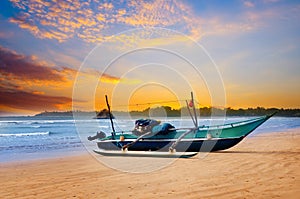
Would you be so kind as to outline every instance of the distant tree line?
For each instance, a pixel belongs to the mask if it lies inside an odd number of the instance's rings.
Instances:
[[[276,112],[276,116],[291,117],[300,117],[300,109],[287,109],[269,108],[265,108],[261,107],[244,109],[241,108],[239,109],[226,108],[224,109],[212,107],[202,107],[204,108],[196,109],[197,114],[203,116],[207,117],[212,116],[224,116],[222,115],[231,116],[260,116],[270,114]],[[162,106],[164,107],[159,107],[152,109],[148,108],[142,111],[132,111],[131,110],[130,115],[135,116],[163,116],[172,117],[189,116],[189,113],[186,107],[179,109],[172,109],[171,107],[167,106]]]
[[[67,111],[63,112],[59,111],[46,111],[39,113],[33,116],[38,117],[51,117],[55,116],[58,117],[63,116],[61,117],[69,116],[73,116],[73,112],[71,111]]]
[[[211,107],[204,107],[196,110],[198,115],[206,117],[213,116],[224,116],[222,115],[231,116],[260,116],[270,114],[277,112],[276,116],[289,117],[300,117],[300,109],[289,109],[267,108],[260,107],[254,108],[241,109],[224,108],[226,109]],[[124,116],[129,115],[135,117],[173,117],[190,116],[186,106],[180,109],[174,109],[168,106],[161,106],[163,107],[152,108],[148,108],[142,111],[133,111],[127,112],[117,111],[113,111],[114,116],[118,117],[119,116]],[[34,116],[46,117],[61,116],[73,116],[73,111],[59,112],[56,111],[52,112],[45,111]],[[98,115],[102,111],[88,112],[80,111],[76,111],[76,114],[84,116],[93,116]],[[108,110],[102,110],[103,112]]]

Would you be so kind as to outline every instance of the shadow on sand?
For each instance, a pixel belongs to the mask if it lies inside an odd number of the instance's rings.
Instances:
[[[296,155],[300,155],[300,152],[294,151],[216,151],[214,152],[210,152],[213,153],[230,154],[285,154]]]

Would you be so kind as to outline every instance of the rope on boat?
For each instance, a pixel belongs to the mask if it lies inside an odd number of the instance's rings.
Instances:
[[[128,104],[111,105],[111,107],[115,107],[113,108],[120,107],[124,107],[139,106],[149,105],[158,104],[164,104],[168,103],[181,102],[183,103],[187,100],[185,99],[181,99],[179,100],[174,100],[162,101],[148,102],[144,103]],[[194,101],[199,107],[202,106],[204,107],[205,106],[194,99]]]
[[[183,102],[186,100],[171,100],[167,101],[158,101],[154,102],[140,103],[133,104],[121,105],[122,104],[118,105],[114,105],[111,107],[123,107],[138,106],[148,105],[157,104],[163,104],[175,102]]]
[[[133,145],[141,139],[146,136],[151,134],[153,132],[150,131],[140,136],[135,140],[133,142],[129,143],[128,144],[123,146],[122,149],[123,151],[127,149],[129,149],[127,148]]]
[[[171,146],[169,149],[170,152],[175,152],[175,148],[180,141],[187,135],[190,133],[195,132],[193,131],[197,130],[197,128],[191,128],[191,129],[187,131],[181,135],[180,136]]]
[[[200,129],[205,128],[209,129],[218,128],[224,128],[226,126],[231,125],[232,127],[236,127],[240,125],[245,124],[252,122],[261,120],[266,118],[266,116],[262,116],[262,117],[255,118],[242,121],[233,122],[231,123],[227,123],[219,125],[213,125],[209,126],[203,125],[196,127],[198,128],[193,127],[189,127],[175,128],[170,128],[169,130],[173,131],[180,130],[187,130]],[[132,133],[132,130],[127,130],[119,132],[120,133]],[[270,117],[269,115],[268,117]]]

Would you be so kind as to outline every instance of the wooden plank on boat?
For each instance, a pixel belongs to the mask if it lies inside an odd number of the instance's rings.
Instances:
[[[198,152],[166,152],[148,151],[123,151],[101,150],[94,150],[95,153],[105,156],[115,156],[134,157],[146,157],[165,158],[189,158],[194,156],[197,155]]]

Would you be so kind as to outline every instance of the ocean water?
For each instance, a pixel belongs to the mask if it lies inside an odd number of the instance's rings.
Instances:
[[[110,120],[98,120],[87,118],[83,118],[75,120],[70,117],[37,118],[35,117],[2,117],[0,120],[0,162],[20,161],[74,155],[87,152],[81,140],[93,135],[100,130],[109,134],[111,133]],[[254,136],[260,134],[274,132],[284,132],[290,129],[296,128],[300,128],[300,118],[295,118],[273,117],[266,122],[252,133],[250,136]],[[192,121],[188,118],[171,118],[167,119],[161,118],[165,122],[169,122],[176,127],[189,127],[193,126]],[[124,131],[133,129],[134,124],[134,120],[124,119],[115,119],[115,127],[117,131],[122,130]],[[199,120],[199,125],[207,125],[222,119],[218,118],[211,119],[209,118],[203,118]],[[229,117],[225,119],[225,123],[240,121],[250,119],[249,117]]]

